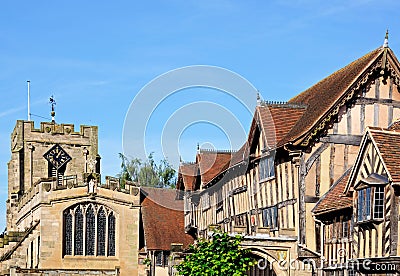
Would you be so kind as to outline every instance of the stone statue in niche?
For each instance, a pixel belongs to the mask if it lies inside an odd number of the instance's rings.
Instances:
[[[88,184],[88,192],[91,193],[95,193],[96,187],[97,189],[96,180],[93,178],[91,178]]]

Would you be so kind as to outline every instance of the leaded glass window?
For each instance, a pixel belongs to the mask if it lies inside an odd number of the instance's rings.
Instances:
[[[97,255],[100,256],[105,256],[105,251],[106,233],[106,215],[104,211],[104,208],[101,207],[97,217]]]
[[[364,208],[365,213],[364,220],[368,220],[371,219],[371,188],[368,188],[364,190],[365,192],[365,210]]]
[[[64,211],[63,220],[63,241],[64,255],[109,256],[115,256],[116,252],[115,242],[116,230],[116,219],[114,213],[107,206],[91,203],[82,203],[74,206]]]
[[[276,229],[278,226],[277,220],[278,218],[277,206],[273,206],[271,207],[266,208],[262,211],[263,213],[263,225],[264,227],[268,227],[271,229]]]
[[[376,186],[374,187],[369,187],[358,191],[358,207],[357,214],[358,222],[368,221],[374,219],[382,219],[384,216],[384,186]]]
[[[374,202],[374,218],[377,219],[382,219],[384,216],[384,186],[378,186],[375,188],[375,192],[374,197],[375,195]]]
[[[64,254],[67,255],[72,255],[72,234],[73,236],[72,215],[71,213],[68,209],[68,211],[64,213],[64,235],[65,239],[64,248]]]
[[[110,213],[108,217],[108,256],[115,256],[115,218],[113,213]]]
[[[269,155],[271,156],[264,157],[260,160],[259,167],[259,180],[261,181],[271,178],[275,176],[274,165],[274,155]]]
[[[163,264],[163,251],[157,251],[155,252],[156,266],[162,266]]]
[[[83,214],[80,206],[79,205],[75,212],[75,226],[74,230],[75,238],[74,255],[83,255]]]
[[[89,206],[86,212],[86,255],[94,255],[95,251],[95,215],[92,206]]]

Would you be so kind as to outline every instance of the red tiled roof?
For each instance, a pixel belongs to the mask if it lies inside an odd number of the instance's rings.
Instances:
[[[255,113],[250,131],[248,142],[237,153],[213,151],[206,151],[202,150],[197,154],[196,159],[202,183],[205,184],[209,182],[225,170],[245,159],[248,154],[248,145],[251,145],[256,126],[258,120],[265,134],[270,147],[281,146],[288,142],[293,142],[300,139],[315,127],[319,120],[323,118],[328,111],[332,109],[356,80],[361,76],[364,71],[376,61],[383,52],[382,48],[378,48],[334,73],[298,95],[285,104],[267,104],[257,107]],[[189,177],[184,178],[182,173],[182,179],[186,189],[193,189],[196,177]],[[185,169],[189,170],[194,169],[188,165]]]
[[[247,159],[248,157],[249,151],[249,147],[247,141],[238,151],[233,153],[230,165],[233,166]]]
[[[379,130],[375,128],[369,128],[370,133],[372,138],[376,144],[383,160],[388,170],[393,182],[400,183],[400,164],[399,160],[400,150],[400,133],[395,131],[385,131]]]
[[[227,152],[208,150],[201,150],[197,155],[196,161],[199,165],[202,184],[206,184],[213,179],[218,175],[229,167],[230,167],[232,158],[234,152],[227,151]]]
[[[208,183],[221,173],[230,167],[235,165],[246,159],[248,155],[248,146],[246,142],[238,151],[227,151],[201,150],[196,157],[196,163],[182,163],[179,168],[177,184],[177,189],[179,190],[192,191],[198,188],[196,185],[198,177],[200,177],[202,184],[207,184]]]
[[[181,243],[186,248],[193,243],[193,238],[184,232],[184,223],[183,200],[175,200],[176,190],[170,189],[142,188],[142,192],[145,196],[141,204],[141,210],[143,225],[145,240],[145,244],[148,250],[170,250],[171,243]]]
[[[286,139],[289,141],[295,141],[301,138],[314,127],[317,122],[332,108],[351,86],[370,65],[372,65],[383,52],[383,48],[378,48],[353,62],[317,83],[300,94],[289,100],[289,103],[299,103],[306,104],[307,108],[302,116],[288,134]]]
[[[285,137],[297,122],[302,116],[305,111],[305,105],[287,104],[268,104],[261,106],[257,107],[259,114],[260,121],[269,146],[273,148],[280,145],[285,141]]]
[[[352,207],[352,197],[344,196],[344,192],[350,173],[351,169],[348,169],[331,187],[326,194],[322,196],[315,206],[312,211],[316,215],[320,215],[320,214]]]
[[[391,124],[388,128],[389,130],[394,131],[400,131],[400,120],[399,120],[400,118],[398,119]]]
[[[199,169],[198,164],[194,163],[181,163],[179,169],[178,174],[178,178],[177,189],[188,191],[192,191],[195,190],[197,176],[199,175]],[[179,186],[183,185],[183,187]]]

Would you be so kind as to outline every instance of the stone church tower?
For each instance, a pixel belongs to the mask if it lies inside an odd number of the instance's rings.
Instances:
[[[0,238],[0,275],[20,275],[28,273],[35,275],[75,275],[137,275],[137,257],[140,202],[140,190],[132,182],[121,187],[118,179],[106,176],[106,183],[101,184],[100,169],[100,157],[98,153],[98,126],[80,126],[79,131],[75,131],[73,124],[57,124],[53,122],[42,122],[38,130],[31,121],[17,121],[15,128],[11,135],[11,157],[8,166],[7,230]]]

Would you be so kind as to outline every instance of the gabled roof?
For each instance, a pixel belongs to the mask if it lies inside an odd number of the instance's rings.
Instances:
[[[320,215],[325,213],[352,207],[352,197],[344,195],[344,191],[349,178],[351,169],[348,169],[331,187],[328,192],[323,195],[312,210],[315,215]]]
[[[302,116],[288,134],[286,139],[295,143],[301,141],[323,118],[329,111],[333,109],[338,102],[344,97],[354,83],[363,76],[369,67],[377,61],[384,51],[385,48],[381,47],[373,51],[372,51],[329,76],[319,82],[293,98],[288,103],[297,103],[306,104],[307,108]]]
[[[400,121],[399,119],[395,121],[391,123],[391,124],[388,128],[388,130],[395,131],[400,131]]]
[[[242,153],[213,151],[208,152],[204,151],[197,154],[196,158],[202,185],[206,184],[234,165],[246,159],[250,153],[250,149],[254,152],[257,130],[261,129],[267,143],[270,148],[280,147],[288,143],[306,146],[312,138],[330,122],[338,112],[340,107],[349,101],[354,97],[354,93],[359,91],[360,87],[366,83],[370,75],[378,70],[383,70],[388,66],[392,66],[388,72],[397,79],[400,78],[400,64],[390,48],[381,47],[372,51],[329,76],[290,100],[287,104],[279,104],[266,102],[256,108],[245,148]],[[189,177],[186,179],[177,177],[184,181],[188,188],[192,187],[193,179]]]
[[[216,177],[218,175],[229,167],[230,167],[232,158],[235,152],[229,151],[222,151],[208,150],[200,149],[198,154],[196,160],[199,165],[202,184],[206,184]]]
[[[179,190],[191,191],[195,190],[196,183],[197,177],[199,174],[199,167],[197,163],[181,163],[179,167],[178,173],[177,188]]]
[[[394,183],[400,183],[400,164],[399,160],[400,152],[400,133],[396,131],[390,131],[374,129],[370,128],[369,130],[371,138],[376,146],[385,166],[386,166],[389,177]]]
[[[284,144],[286,141],[286,136],[291,130],[306,110],[306,106],[302,104],[291,104],[286,103],[282,104],[268,104],[265,106],[259,108],[260,116],[261,121],[264,132],[267,136],[268,142],[273,138],[275,138],[275,142],[272,147],[277,147]],[[270,116],[269,116],[265,109],[269,109]],[[269,129],[274,126],[274,133]],[[275,133],[275,137],[270,136]]]
[[[257,127],[262,133],[263,137],[269,148],[275,149],[276,148],[284,143],[286,135],[301,117],[305,110],[306,106],[302,104],[294,104],[270,102],[264,102],[257,106],[252,121],[247,141],[247,145],[252,145],[254,142]]]
[[[171,243],[182,243],[185,249],[194,241],[192,237],[184,232],[184,223],[183,200],[176,200],[176,191],[172,189],[167,189],[151,188],[141,187],[143,198],[141,205],[141,210],[144,233],[145,243],[147,250],[170,250]]]
[[[368,145],[371,144],[375,149],[383,165],[384,172],[387,176],[389,181],[399,185],[400,181],[400,163],[398,162],[400,154],[400,132],[394,128],[389,129],[377,127],[367,127],[366,132],[363,137],[361,142],[359,151],[355,162],[353,171],[352,171],[344,192],[348,193],[353,186],[358,174],[359,169],[365,157],[363,153],[366,151]],[[372,170],[371,176],[376,172]],[[380,180],[376,183],[379,184]]]

